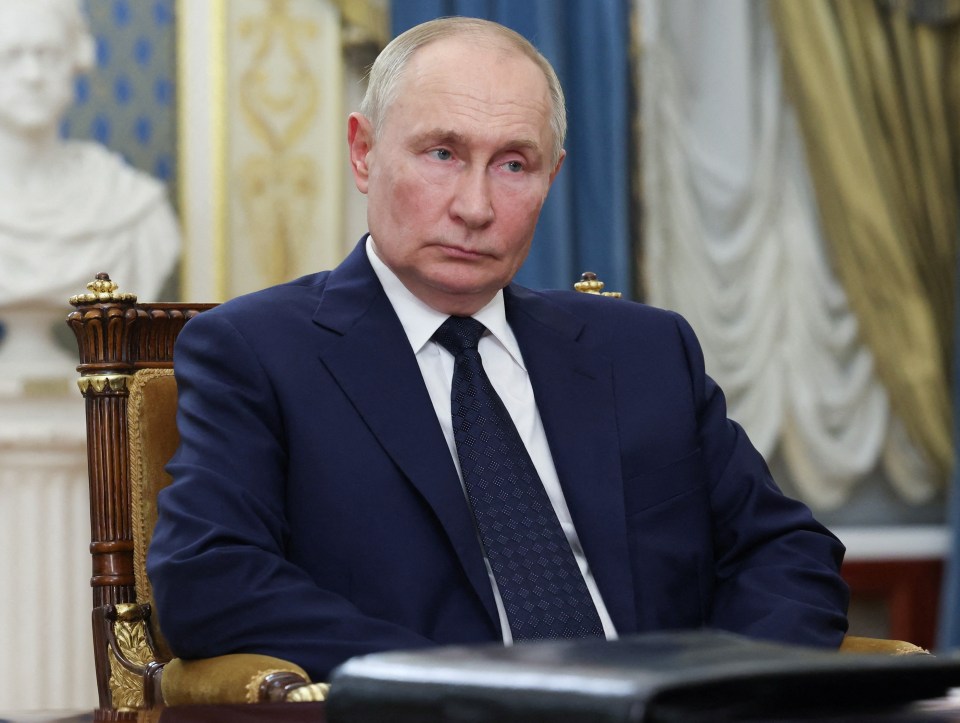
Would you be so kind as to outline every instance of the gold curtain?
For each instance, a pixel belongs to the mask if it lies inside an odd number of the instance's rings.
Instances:
[[[797,109],[824,233],[830,244],[834,266],[858,320],[861,337],[873,353],[878,375],[886,387],[894,412],[903,420],[908,433],[945,480],[953,462],[950,391],[956,257],[960,115],[958,32],[960,28],[960,0],[772,0],[771,7],[780,47],[785,82]]]

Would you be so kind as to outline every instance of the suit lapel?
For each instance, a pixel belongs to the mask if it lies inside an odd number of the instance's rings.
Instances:
[[[362,241],[350,256],[331,273],[313,321],[321,327],[320,358],[384,449],[435,513],[447,535],[467,575],[495,625],[499,628],[499,619],[474,527],[453,461],[439,425],[414,354],[400,323],[365,255]]]
[[[611,362],[580,341],[584,328],[584,321],[571,315],[540,295],[518,286],[511,286],[506,291],[507,318],[521,348],[562,488],[582,546],[605,603],[618,630],[626,633],[636,630],[635,597],[628,548],[621,467]]]

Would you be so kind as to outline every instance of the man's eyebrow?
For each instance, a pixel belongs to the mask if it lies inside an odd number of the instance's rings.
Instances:
[[[412,140],[412,144],[416,146],[436,144],[456,146],[467,144],[467,137],[458,131],[440,128],[435,128],[415,135]],[[504,143],[504,149],[511,150],[527,150],[542,154],[542,146],[536,140],[525,138],[519,138]]]
[[[435,128],[418,134],[413,137],[413,143],[417,145],[438,144],[461,145],[466,142],[466,137],[462,134],[456,131],[439,128]]]
[[[512,150],[529,150],[538,153],[542,153],[542,148],[539,142],[532,139],[521,138],[510,142],[505,146]]]

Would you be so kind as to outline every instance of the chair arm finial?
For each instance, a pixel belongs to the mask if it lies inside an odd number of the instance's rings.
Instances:
[[[74,306],[97,303],[126,302],[136,302],[137,298],[135,294],[117,292],[118,284],[110,279],[109,274],[100,271],[93,281],[87,283],[86,287],[90,293],[73,296],[69,300],[70,304]]]
[[[604,296],[614,298],[622,298],[621,292],[604,292],[603,289],[605,285],[604,282],[600,281],[594,272],[586,271],[581,276],[581,280],[573,285],[575,290],[580,292]]]

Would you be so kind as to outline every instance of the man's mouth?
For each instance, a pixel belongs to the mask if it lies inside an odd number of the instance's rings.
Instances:
[[[466,248],[458,245],[446,243],[440,243],[439,246],[445,253],[456,258],[471,259],[479,259],[491,255],[478,249]]]

